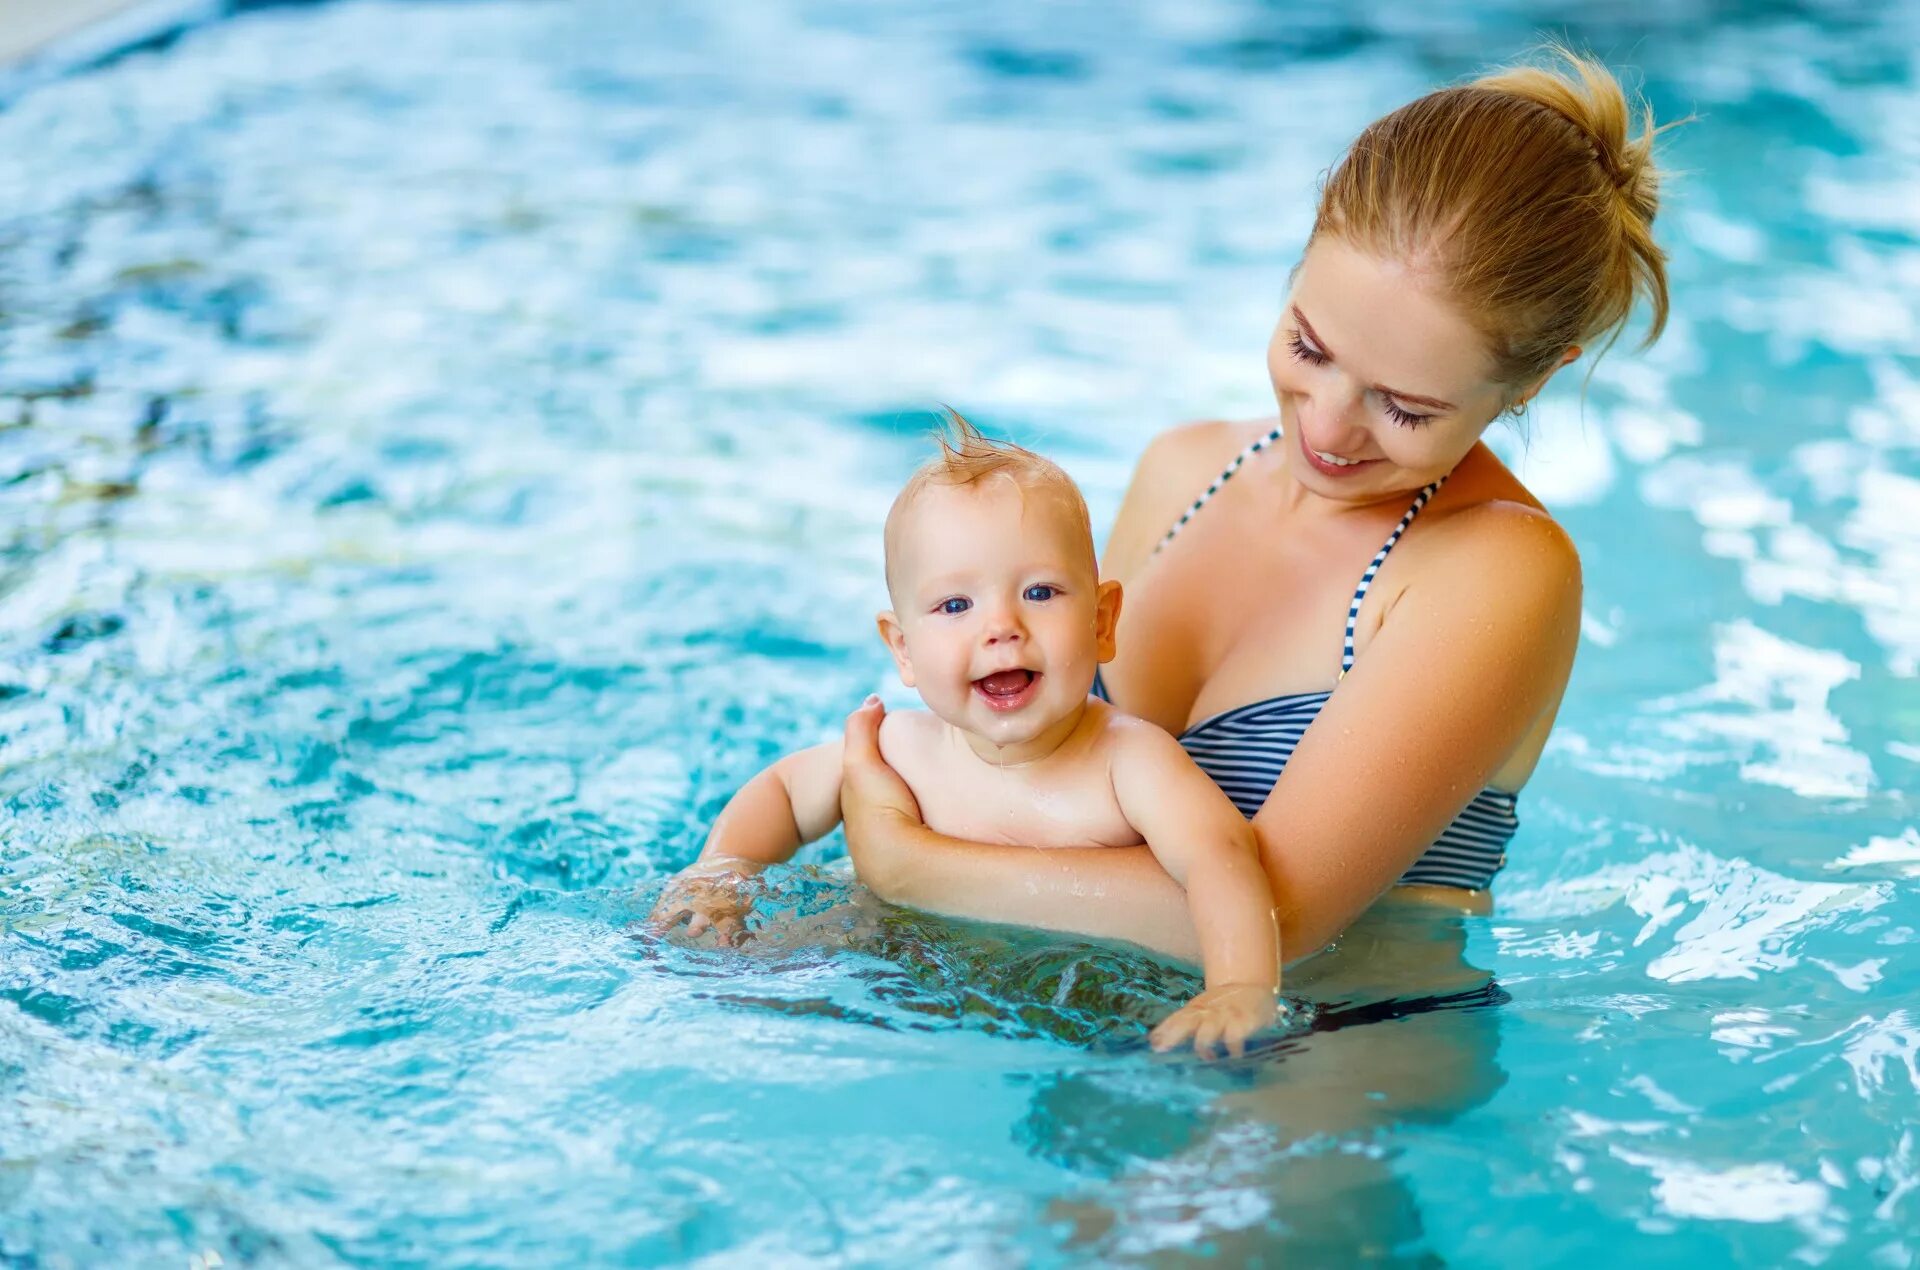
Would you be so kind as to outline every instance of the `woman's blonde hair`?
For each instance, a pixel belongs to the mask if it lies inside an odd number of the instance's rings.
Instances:
[[[1517,388],[1534,382],[1558,365],[1568,347],[1616,339],[1638,295],[1646,296],[1651,318],[1645,345],[1658,339],[1668,315],[1665,256],[1652,236],[1660,183],[1652,152],[1658,129],[1646,104],[1632,103],[1604,64],[1551,44],[1548,65],[1517,65],[1461,86],[1437,90],[1383,117],[1365,130],[1330,175],[1322,192],[1312,236],[1325,234],[1405,262],[1430,274],[1490,340],[1495,382]]]

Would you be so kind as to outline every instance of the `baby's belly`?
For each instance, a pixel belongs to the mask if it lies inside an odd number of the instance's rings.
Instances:
[[[1145,840],[1122,818],[1116,815],[1096,815],[1083,818],[1046,814],[1044,809],[1010,807],[994,809],[955,807],[922,807],[928,827],[944,835],[976,842],[1050,849],[1058,848],[1119,847],[1141,845]]]

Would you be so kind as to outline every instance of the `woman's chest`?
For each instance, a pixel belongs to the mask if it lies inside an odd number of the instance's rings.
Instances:
[[[1288,523],[1283,517],[1246,515],[1242,508],[1209,506],[1126,583],[1116,659],[1103,672],[1113,698],[1128,710],[1178,735],[1193,721],[1255,700],[1329,689],[1340,675],[1347,623],[1357,585],[1370,560],[1371,528]],[[1356,643],[1370,636],[1391,596],[1372,597],[1356,622]]]

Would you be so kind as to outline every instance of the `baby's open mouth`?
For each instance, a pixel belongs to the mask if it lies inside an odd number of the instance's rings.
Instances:
[[[973,687],[985,699],[989,706],[997,710],[1009,710],[1017,708],[1030,700],[1040,677],[1037,673],[1022,668],[994,673],[973,681]]]

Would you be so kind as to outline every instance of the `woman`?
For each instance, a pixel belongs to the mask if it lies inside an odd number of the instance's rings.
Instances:
[[[1118,655],[1095,690],[1174,734],[1253,819],[1289,960],[1320,950],[1396,883],[1409,895],[1479,905],[1517,825],[1513,801],[1540,757],[1570,673],[1580,626],[1580,562],[1567,534],[1480,440],[1499,415],[1516,414],[1585,347],[1617,336],[1638,294],[1649,301],[1653,340],[1666,319],[1665,261],[1650,232],[1657,203],[1651,115],[1631,139],[1628,102],[1606,68],[1562,51],[1555,69],[1517,68],[1425,96],[1371,125],[1332,173],[1267,355],[1279,418],[1177,427],[1150,443],[1123,501],[1101,567],[1126,588]],[[862,879],[885,899],[947,913],[1126,939],[1191,959],[1196,948],[1180,890],[1143,849],[1048,851],[960,842],[930,832],[874,744],[881,710],[872,702],[848,719],[844,795],[848,844]]]

